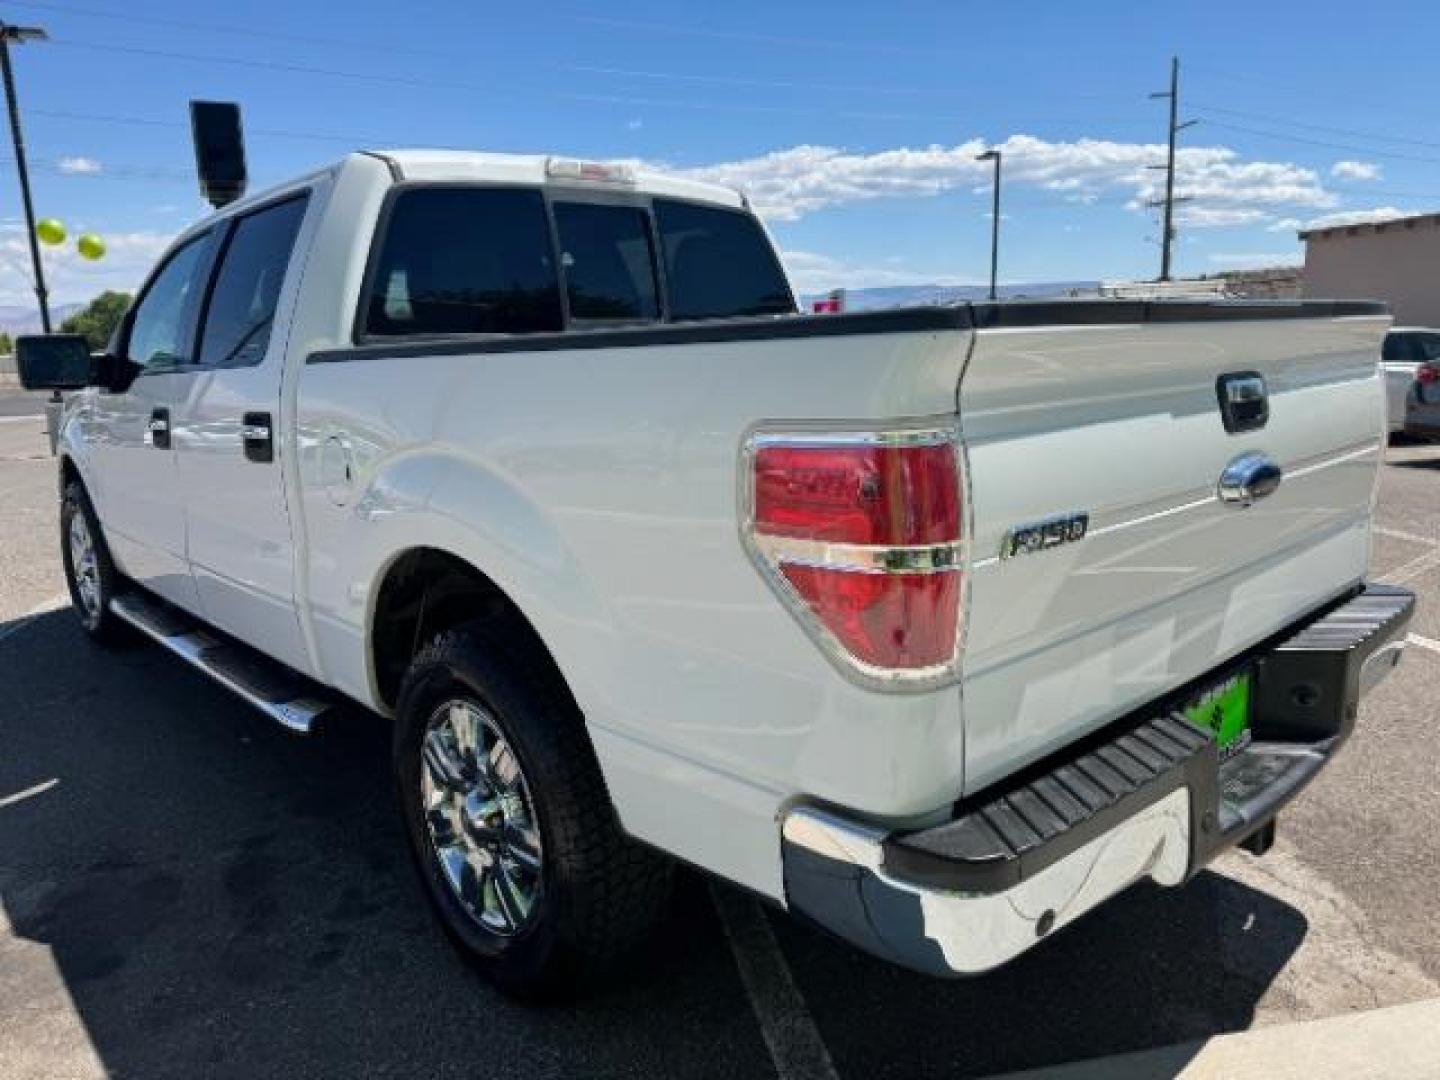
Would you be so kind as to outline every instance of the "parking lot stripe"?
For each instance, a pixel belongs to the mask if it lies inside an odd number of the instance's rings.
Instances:
[[[45,601],[31,609],[10,623],[0,627],[0,641],[7,639],[27,627],[33,620],[39,616],[62,607],[69,603],[69,596],[65,592]]]
[[[730,888],[711,885],[711,895],[743,983],[780,1080],[839,1080],[831,1058],[777,943],[767,917],[757,901]]]
[[[45,792],[57,786],[59,782],[58,778],[52,778],[29,788],[0,798],[0,809],[3,809]]]
[[[1433,639],[1412,633],[1406,637],[1409,643],[1436,653],[1440,653],[1440,642]]]
[[[1435,537],[1426,537],[1416,533],[1377,524],[1373,526],[1373,531],[1377,534],[1396,539],[1400,539],[1435,547],[1440,546],[1440,540]]]

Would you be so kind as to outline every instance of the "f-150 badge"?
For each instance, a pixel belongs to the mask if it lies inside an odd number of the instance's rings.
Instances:
[[[1020,555],[1030,554],[1083,539],[1088,529],[1088,514],[1076,513],[1058,516],[1011,529],[1002,540],[1000,554],[1001,559],[1008,559]]]

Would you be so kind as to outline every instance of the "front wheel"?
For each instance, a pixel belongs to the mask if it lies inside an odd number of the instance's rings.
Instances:
[[[116,594],[122,580],[105,543],[98,520],[84,487],[77,481],[71,481],[63,491],[60,515],[62,558],[67,584],[73,606],[85,631],[93,640],[106,645],[120,644],[130,638],[129,628],[110,611],[110,602]]]
[[[499,989],[528,1000],[562,997],[588,987],[644,936],[665,906],[670,874],[668,859],[629,840],[620,829],[579,711],[558,678],[512,635],[489,632],[482,623],[442,633],[414,659],[403,682],[395,717],[394,776],[410,845],[428,897],[450,939]]]

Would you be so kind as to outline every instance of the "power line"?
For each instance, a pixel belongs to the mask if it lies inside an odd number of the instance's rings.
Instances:
[[[1232,131],[1283,141],[1379,157],[1430,163],[1440,163],[1440,157],[1409,154],[1391,150],[1385,150],[1259,129],[1226,121],[1206,120],[1207,126]]]
[[[1190,107],[1202,112],[1254,120],[1308,130],[1328,133],[1375,141],[1440,149],[1440,142],[1381,134],[1317,124],[1260,113],[1195,103]]]

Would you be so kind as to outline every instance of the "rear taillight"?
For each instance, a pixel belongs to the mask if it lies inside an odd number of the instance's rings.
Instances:
[[[961,626],[963,545],[963,490],[957,432],[950,426],[875,432],[803,433],[760,432],[749,443],[746,498],[748,546],[767,579],[840,670],[864,685],[902,689],[932,686],[954,678]]]
[[[1427,363],[1419,366],[1416,370],[1415,377],[1417,382],[1424,387],[1435,383],[1440,380],[1440,369]]]

